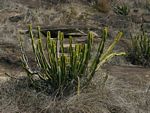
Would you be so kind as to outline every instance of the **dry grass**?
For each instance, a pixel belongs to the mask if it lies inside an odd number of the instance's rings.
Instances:
[[[13,80],[1,85],[1,97],[0,104],[1,102],[0,112],[5,113],[10,113],[10,111],[13,113],[19,112],[35,113],[45,112],[46,113],[68,113],[74,112],[74,113],[83,111],[86,113],[90,106],[84,105],[80,102],[78,101],[82,99],[76,96],[70,97],[68,99],[60,100],[56,100],[51,98],[51,96],[48,96],[46,95],[42,92],[35,92],[37,91],[30,88],[29,88],[27,79],[25,78],[20,79],[22,80]],[[86,98],[83,100],[87,99],[85,102],[89,100],[91,100],[87,98]],[[89,102],[88,103],[89,105]]]
[[[53,96],[48,94],[43,91],[45,90],[39,91],[38,91],[32,87],[31,87],[30,83],[23,73],[22,72],[23,76],[16,79],[10,79],[9,81],[0,84],[0,112],[3,113],[148,113],[150,109],[149,110],[150,100],[150,93],[147,89],[139,90],[139,87],[146,83],[139,79],[135,80],[138,82],[139,81],[141,85],[138,85],[138,87],[134,87],[126,82],[126,81],[116,77],[110,76],[104,87],[102,87],[103,85],[102,84],[103,78],[100,78],[105,76],[105,73],[100,72],[96,74],[98,76],[94,79],[92,83],[87,89],[83,90],[79,96],[75,94],[63,98],[63,99],[59,100]]]
[[[19,77],[16,79],[10,79],[9,81],[0,84],[0,106],[0,112],[5,113],[10,113],[10,111],[13,113],[19,112],[20,113],[78,113],[85,113],[89,112],[94,113],[99,113],[99,110],[106,110],[107,112],[106,106],[103,106],[103,100],[105,100],[106,99],[102,97],[102,93],[93,91],[87,90],[80,94],[80,96],[74,95],[70,95],[69,97],[65,97],[59,101],[56,96],[56,98],[50,95],[46,95],[48,94],[43,91],[44,90],[40,91],[40,92],[34,89],[31,86],[27,78],[23,76],[24,77]],[[92,86],[96,88],[96,85],[94,85]]]

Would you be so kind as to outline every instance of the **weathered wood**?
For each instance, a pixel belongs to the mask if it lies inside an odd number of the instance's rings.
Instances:
[[[51,35],[53,38],[57,37],[58,31],[60,31],[64,33],[65,38],[68,38],[70,36],[77,37],[86,36],[87,35],[87,31],[89,30],[93,30],[97,28],[95,28],[90,26],[60,26],[54,27],[49,26],[45,27],[41,27],[41,33],[45,36],[46,36],[48,31],[52,32],[51,33]]]
[[[68,38],[70,36],[76,37],[87,36],[87,32],[90,30],[94,30],[98,29],[96,27],[88,26],[58,26],[56,27],[52,26],[48,26],[44,27],[46,26],[41,26],[41,33],[45,36],[47,36],[47,32],[49,31],[51,32],[51,36],[52,38],[56,38],[58,34],[58,31],[60,31],[64,33],[65,38]],[[28,30],[23,30],[22,34],[23,33],[25,33],[25,34],[29,32]],[[33,30],[34,32],[38,31],[36,29],[38,28],[34,27]]]

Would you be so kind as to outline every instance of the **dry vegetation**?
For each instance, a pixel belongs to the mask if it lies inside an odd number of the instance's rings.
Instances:
[[[58,99],[55,95],[51,95],[47,94],[44,90],[39,90],[34,88],[31,84],[26,76],[25,72],[18,66],[19,58],[19,52],[17,38],[16,39],[17,30],[21,28],[25,28],[27,24],[31,23],[34,25],[49,25],[53,26],[58,25],[76,25],[74,24],[99,26],[110,25],[109,21],[111,24],[116,21],[109,18],[114,18],[112,10],[113,6],[115,6],[124,2],[131,8],[141,8],[140,12],[146,12],[147,5],[148,1],[140,0],[125,0],[127,1],[119,0],[115,0],[110,2],[112,3],[108,5],[107,0],[103,0],[97,5],[101,8],[96,8],[93,1],[96,0],[73,0],[66,0],[55,2],[55,0],[39,0],[36,2],[29,0],[21,0],[21,3],[18,2],[19,0],[0,0],[0,66],[0,113],[150,113],[150,69],[132,65],[128,62],[123,59],[116,58],[105,66],[104,69],[98,71],[90,86],[86,89],[81,92],[80,95],[73,94],[68,96],[64,96],[63,99]],[[110,35],[114,36],[121,28],[112,29],[113,27],[112,25],[110,28]],[[119,42],[121,43],[117,46],[117,50],[124,50],[123,46],[127,43]],[[27,42],[26,45],[26,49],[30,52],[30,46],[26,37]],[[108,78],[106,82],[103,81],[107,73],[108,74]],[[141,24],[137,24],[136,29],[137,31],[139,25]],[[115,64],[119,64],[119,66],[112,66]],[[132,29],[130,31],[138,32]],[[50,3],[47,6],[47,1]],[[125,35],[125,38],[128,38],[127,35]]]
[[[150,95],[149,89],[147,84],[147,80],[143,80],[143,77],[138,77],[135,81],[135,76],[126,76],[127,74],[117,77],[114,76],[109,75],[109,78],[105,84],[104,88],[103,77],[104,77],[106,73],[97,72],[97,76],[93,82],[88,89],[85,90],[78,96],[74,94],[71,95],[63,98],[64,99],[59,100],[53,96],[48,95],[45,91],[38,91],[32,87],[29,81],[24,75],[24,73],[22,73],[18,76],[23,76],[16,79],[13,78],[6,82],[1,84],[1,90],[0,88],[1,96],[0,102],[1,106],[0,109],[2,113],[17,113],[15,112],[22,113],[139,113],[137,112],[144,113],[148,113],[149,111],[150,99],[149,95]],[[125,68],[127,72],[131,70]],[[116,75],[120,74],[116,72]],[[130,74],[134,74],[131,71]],[[127,77],[122,77],[125,76]]]

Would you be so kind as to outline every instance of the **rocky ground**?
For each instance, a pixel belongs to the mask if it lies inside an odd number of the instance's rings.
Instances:
[[[94,113],[150,113],[150,90],[150,69],[138,66],[134,66],[123,57],[114,59],[104,67],[104,72],[108,72],[109,77],[106,83],[106,93],[104,90],[104,96],[102,96],[97,93],[97,89],[89,91],[89,93],[85,94],[81,94],[81,99],[86,101],[79,101],[75,97],[71,97],[60,104],[56,105],[52,104],[54,107],[49,107],[48,103],[53,101],[47,96],[40,93],[40,97],[33,91],[29,88],[25,88],[27,87],[26,81],[24,85],[20,84],[20,80],[15,80],[19,77],[26,76],[20,66],[20,50],[18,46],[18,42],[17,38],[19,37],[18,30],[22,30],[26,29],[28,24],[32,23],[33,27],[39,25],[44,27],[49,26],[62,26],[71,25],[75,26],[79,25],[84,26],[91,26],[96,28],[95,32],[100,35],[100,31],[103,27],[108,26],[109,30],[109,37],[108,41],[111,41],[117,33],[119,31],[123,31],[124,35],[122,39],[117,46],[116,50],[121,50],[126,51],[129,47],[130,35],[135,35],[143,30],[147,32],[150,36],[150,2],[147,0],[132,0],[134,1],[126,0],[119,0],[111,1],[111,5],[109,7],[106,12],[101,11],[99,4],[94,5],[89,1],[84,0],[61,2],[60,0],[58,3],[53,0],[0,0],[0,68],[0,113],[36,113],[43,112],[52,113],[52,110],[57,113],[58,113],[56,109],[60,107],[58,111],[64,113],[62,109],[66,108],[75,113],[79,112],[84,113],[84,110],[80,109],[83,107],[85,109],[85,113],[89,112]],[[130,8],[130,12],[128,16],[123,16],[115,14],[112,8],[118,4],[122,4],[123,2],[127,4]],[[29,41],[28,37],[24,36],[25,43],[25,47],[30,55],[31,50]],[[22,89],[21,87],[20,90],[16,89],[16,85],[22,85]],[[90,95],[94,95],[95,98],[92,98],[87,99],[86,97],[90,97]],[[33,99],[33,102],[25,99]],[[41,104],[36,104],[35,101],[37,101]],[[97,106],[101,106],[101,111]],[[45,98],[43,102],[41,98]],[[71,100],[75,103],[70,103]],[[42,106],[42,102],[45,103]],[[7,92],[11,92],[10,94]],[[99,99],[96,98],[98,96]],[[64,103],[64,105],[60,105]],[[30,105],[29,107],[28,102]]]

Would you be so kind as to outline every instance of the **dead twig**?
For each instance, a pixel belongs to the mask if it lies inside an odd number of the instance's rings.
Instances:
[[[7,73],[5,73],[5,75],[13,79],[17,79],[17,78]]]

